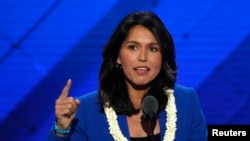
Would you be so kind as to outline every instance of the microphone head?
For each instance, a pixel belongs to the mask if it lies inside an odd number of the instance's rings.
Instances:
[[[142,102],[142,110],[145,117],[151,118],[155,118],[158,108],[158,103],[157,99],[153,96],[152,95],[149,95],[145,96]],[[155,117],[152,117],[153,116]]]

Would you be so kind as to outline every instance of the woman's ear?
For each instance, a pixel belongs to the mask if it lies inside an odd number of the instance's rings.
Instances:
[[[119,55],[116,62],[117,64],[121,64],[121,61]]]

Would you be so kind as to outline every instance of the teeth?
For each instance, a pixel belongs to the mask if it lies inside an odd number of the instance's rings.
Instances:
[[[138,70],[147,70],[147,68],[135,68]]]

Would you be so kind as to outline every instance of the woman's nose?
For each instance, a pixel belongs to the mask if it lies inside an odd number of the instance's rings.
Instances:
[[[148,58],[147,53],[145,49],[141,49],[139,53],[138,59],[139,61],[143,61],[143,62],[147,61],[147,56]]]

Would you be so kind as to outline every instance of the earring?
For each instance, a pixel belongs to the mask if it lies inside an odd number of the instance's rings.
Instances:
[[[117,63],[116,63],[115,67],[118,69],[122,69],[122,65]]]

